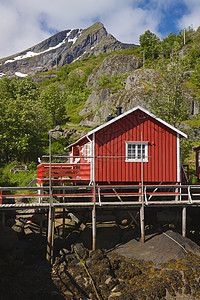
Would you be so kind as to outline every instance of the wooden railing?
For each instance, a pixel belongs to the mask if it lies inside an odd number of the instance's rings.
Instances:
[[[200,207],[200,185],[179,185],[175,184],[163,185],[143,185],[143,189],[141,185],[95,185],[97,186],[89,185],[84,185],[52,186],[52,192],[54,201],[53,205],[56,207],[92,207],[93,204],[94,194],[96,199],[95,204],[100,207],[117,207],[124,206],[139,207],[143,204],[146,206],[185,206],[196,205]],[[0,204],[0,210],[12,209],[16,208],[21,209],[25,209],[29,207],[40,208],[44,207],[48,208],[50,204],[49,201],[50,196],[49,191],[49,186],[45,186],[43,187],[0,187],[0,196],[3,201]],[[20,198],[21,199],[26,199],[26,203],[22,202],[16,204],[15,200]],[[32,201],[34,198],[36,201]]]
[[[72,180],[90,180],[90,163],[77,163],[79,164],[73,163],[63,163],[65,164],[59,163],[52,163],[51,166],[51,181],[53,182],[64,181],[66,182]],[[49,177],[50,167],[49,163],[43,163],[37,166],[37,181],[40,185],[43,182],[47,182],[49,181]]]

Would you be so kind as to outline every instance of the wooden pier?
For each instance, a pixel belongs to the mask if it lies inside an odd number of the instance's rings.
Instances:
[[[91,185],[69,186],[52,186],[51,189],[47,186],[41,187],[4,187],[0,188],[0,209],[2,216],[2,229],[5,225],[5,217],[6,211],[20,211],[32,208],[35,212],[41,210],[48,212],[47,258],[52,264],[53,260],[53,251],[54,229],[55,213],[58,208],[63,210],[64,216],[66,210],[71,210],[86,209],[90,210],[92,218],[92,229],[91,233],[93,242],[92,249],[95,250],[96,246],[96,210],[113,208],[120,209],[138,209],[140,213],[140,219],[141,241],[145,243],[145,212],[148,208],[165,207],[171,208],[176,207],[180,207],[182,211],[182,235],[186,237],[186,216],[188,207],[200,207],[200,185],[184,185],[171,184],[167,185]],[[16,199],[26,199],[26,203],[16,203]],[[48,192],[52,190],[52,195]]]

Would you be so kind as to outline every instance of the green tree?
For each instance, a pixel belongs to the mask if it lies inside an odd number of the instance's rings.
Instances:
[[[176,40],[176,34],[169,33],[168,37],[167,37],[162,40],[160,44],[160,54],[164,56],[165,58],[169,58],[173,48],[174,43]]]
[[[140,35],[139,39],[140,45],[142,51],[145,51],[145,58],[153,59],[157,58],[159,54],[159,50],[160,40],[156,35],[148,30],[143,33],[145,34]]]
[[[39,91],[35,83],[31,78],[15,79],[9,79],[4,78],[0,80],[0,111],[1,115],[0,124],[1,128],[0,137],[0,160],[7,162],[13,160],[34,160],[41,151],[43,145],[42,142],[44,136],[44,132],[48,130],[48,115],[46,111],[39,102]]]
[[[195,65],[194,71],[192,75],[192,81],[199,90],[200,90],[200,58],[198,58]]]
[[[57,83],[53,83],[48,86],[42,91],[40,96],[40,100],[42,104],[47,111],[49,115],[49,118],[51,126],[53,127],[61,123],[65,117],[66,116],[65,99],[64,94],[60,87],[59,87]]]
[[[160,62],[158,67],[157,74],[155,78],[155,86],[154,90],[151,94],[151,102],[150,100],[151,109],[155,114],[172,125],[179,126],[181,122],[188,118],[188,105],[186,101],[183,86],[185,69],[178,55],[178,53],[174,53],[172,58],[169,63]]]

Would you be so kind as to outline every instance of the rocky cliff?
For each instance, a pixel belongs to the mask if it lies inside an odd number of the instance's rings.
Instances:
[[[93,91],[80,111],[79,114],[82,118],[81,124],[85,125],[94,126],[99,125],[106,121],[109,114],[115,114],[117,105],[122,107],[122,113],[137,105],[141,106],[144,108],[149,109],[149,92],[153,93],[154,92],[152,88],[155,84],[155,80],[159,77],[159,73],[153,69],[143,68],[141,59],[135,55],[119,54],[114,54],[105,58],[101,65],[92,72],[87,81],[87,86],[91,88]],[[185,97],[190,115],[197,115],[200,111],[200,106],[198,101],[195,97],[194,91],[191,89],[184,89]],[[103,86],[102,79],[106,78],[107,82]],[[116,78],[118,78],[118,82],[116,85]],[[119,85],[120,78],[121,80]]]
[[[12,76],[16,75],[22,77],[28,75],[32,75],[38,72],[48,71],[57,66],[63,66],[70,63],[84,55],[95,55],[99,54],[127,48],[131,46],[130,44],[124,44],[115,39],[112,35],[108,34],[102,23],[98,22],[86,29],[80,29],[66,30],[58,33],[38,44],[22,52],[0,60],[0,75]]]
[[[83,116],[81,123],[85,125],[93,126],[98,125],[105,121],[108,115],[115,112],[115,108],[118,106],[122,106],[123,112],[128,110],[137,105],[140,105],[145,108],[149,108],[148,99],[148,93],[147,85],[152,84],[155,71],[151,69],[146,69],[142,68],[142,60],[133,55],[120,54],[122,55],[112,55],[104,59],[103,63],[96,69],[92,73],[89,77],[87,82],[87,86],[91,87],[93,90],[79,114],[81,116]],[[102,87],[98,84],[103,75],[111,79],[111,84]],[[117,91],[115,85],[112,86],[112,79],[116,76],[121,77],[121,85]]]

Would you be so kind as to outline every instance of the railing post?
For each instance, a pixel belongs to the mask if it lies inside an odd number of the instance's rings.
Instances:
[[[190,186],[188,186],[188,201],[191,205],[192,204],[192,200],[191,193]]]
[[[181,193],[175,195],[175,201],[178,201],[179,199],[179,194]],[[179,188],[177,187],[175,189],[175,193],[178,193],[179,192]],[[179,183],[176,183],[176,184],[178,187]]]

